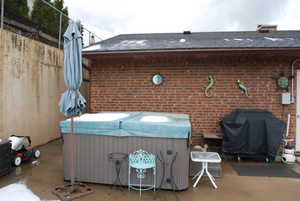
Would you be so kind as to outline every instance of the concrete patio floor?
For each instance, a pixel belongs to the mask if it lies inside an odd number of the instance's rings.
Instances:
[[[300,200],[300,179],[292,178],[247,177],[238,176],[231,167],[228,161],[223,161],[222,165],[223,173],[222,178],[216,178],[218,189],[213,189],[212,185],[206,180],[201,180],[197,188],[192,188],[192,184],[188,190],[180,192],[166,191],[158,191],[156,201],[163,201],[224,201],[289,201]],[[40,147],[42,155],[40,159],[40,164],[34,166],[31,162],[25,163],[20,167],[14,170],[8,175],[0,178],[0,188],[10,184],[22,181],[42,200],[59,200],[56,196],[52,194],[51,190],[56,186],[64,184],[63,177],[62,150],[61,141],[57,140]],[[154,196],[153,191],[143,192],[140,200],[139,192],[123,190],[123,192],[112,189],[109,185],[93,184],[88,185],[94,190],[93,194],[77,199],[81,201],[120,201],[149,200],[154,200]],[[300,165],[296,163],[293,167],[296,171],[300,172]]]

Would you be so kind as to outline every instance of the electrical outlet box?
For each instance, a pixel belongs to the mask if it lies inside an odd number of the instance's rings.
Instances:
[[[281,96],[281,104],[287,105],[285,104],[291,104],[292,102],[291,98],[291,94],[289,93],[282,93]]]

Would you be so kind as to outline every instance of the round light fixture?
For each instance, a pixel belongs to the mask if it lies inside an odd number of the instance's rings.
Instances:
[[[164,80],[162,76],[159,74],[155,74],[152,78],[152,80],[153,84],[158,85],[162,84]]]

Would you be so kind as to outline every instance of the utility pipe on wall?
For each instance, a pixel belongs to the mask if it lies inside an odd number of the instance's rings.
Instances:
[[[294,103],[294,66],[299,60],[300,62],[300,58],[296,59],[293,61],[291,67],[292,65],[292,83],[291,86],[292,84],[291,89],[291,93],[292,103]]]

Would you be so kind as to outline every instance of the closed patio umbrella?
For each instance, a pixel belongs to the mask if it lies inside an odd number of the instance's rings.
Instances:
[[[86,101],[79,91],[82,81],[82,56],[81,52],[82,46],[82,38],[81,34],[78,29],[76,23],[70,23],[64,35],[64,81],[68,89],[62,94],[59,105],[60,107],[60,112],[64,113],[65,116],[70,117],[79,116],[84,109],[86,105]]]
[[[82,55],[81,51],[82,47],[82,37],[79,31],[75,22],[71,22],[68,27],[64,35],[64,81],[67,89],[62,95],[59,103],[60,111],[67,117],[71,117],[71,123],[70,144],[67,145],[70,149],[71,156],[70,157],[70,176],[71,184],[63,187],[57,187],[53,192],[64,200],[67,196],[68,200],[69,200],[87,193],[84,189],[82,184],[75,184],[75,171],[76,165],[75,158],[76,144],[76,140],[74,132],[74,117],[81,115],[86,106],[86,101],[79,91],[82,81]],[[90,188],[88,192],[91,192]],[[72,192],[74,195],[72,198]]]

